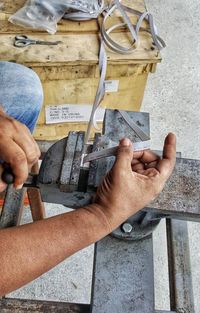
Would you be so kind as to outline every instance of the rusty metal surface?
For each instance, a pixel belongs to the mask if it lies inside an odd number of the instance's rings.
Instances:
[[[26,312],[35,313],[89,313],[90,311],[90,307],[89,305],[81,304],[74,304],[57,302],[41,301],[31,300],[9,299],[4,298],[0,302],[0,312],[3,313],[28,313]]]
[[[44,204],[42,201],[41,197],[40,190],[36,188],[30,188],[32,187],[28,188],[27,189],[27,193],[29,201],[31,212],[31,216],[32,214],[33,221],[41,220],[45,218],[45,209]]]
[[[165,214],[169,214],[169,217],[194,221],[200,221],[200,160],[180,159],[178,157],[175,169],[171,177],[167,183],[163,191],[155,201],[150,204],[149,208],[153,208]]]
[[[92,294],[92,308],[91,313],[123,313],[154,313],[154,294],[153,259],[153,251],[152,236],[142,240],[129,243],[124,241],[108,236],[96,244],[95,255]]]
[[[61,191],[66,191],[64,192],[70,191],[69,188],[70,180],[75,152],[78,136],[78,132],[70,132],[68,136],[67,143],[65,151],[64,158],[62,162],[62,167],[60,177],[60,187]]]
[[[41,197],[40,190],[37,188],[33,188],[29,187],[31,188],[27,188],[27,193],[29,201],[33,221],[40,220],[45,218],[45,209],[44,204],[41,199]],[[38,162],[32,167],[31,172],[33,174],[38,174],[39,170],[39,164]]]
[[[88,186],[93,188],[95,186],[96,172],[97,170],[98,162],[99,161],[95,160],[90,163],[89,175],[88,180]],[[92,149],[92,152],[98,151],[99,149],[99,144],[101,140],[101,134],[99,133],[95,133],[94,141]]]
[[[82,156],[84,145],[85,132],[79,132],[78,135],[77,141],[75,149],[74,158],[72,163],[72,167],[70,179],[69,185],[74,186],[74,190],[77,190],[79,181],[80,171],[81,158]]]
[[[174,311],[168,311],[160,310],[156,310],[155,313],[178,313]]]
[[[10,185],[7,189],[2,210],[1,212],[0,221],[0,228],[4,228],[8,227],[17,226],[21,208],[23,206],[23,202],[26,190],[26,188],[19,190],[14,189],[12,185]]]
[[[58,189],[56,185],[50,184],[52,185],[43,185],[41,189],[41,193],[42,201],[45,202],[50,203],[61,204],[65,206],[70,208],[75,209],[85,206],[91,203],[93,195],[93,193],[91,192],[74,192],[68,193],[62,192]]]
[[[67,142],[67,137],[53,144],[45,155],[41,164],[38,180],[38,182],[42,184],[42,185],[46,185],[59,183],[62,166],[62,162],[64,158],[65,150]]]
[[[126,122],[121,115],[117,110],[106,110],[104,121],[104,125],[103,132],[109,140],[116,142],[125,137],[129,138],[132,142],[142,141],[141,140],[128,124]],[[149,113],[139,112],[127,112],[130,118],[136,125],[140,127],[142,131],[148,135],[150,134],[150,132]]]
[[[189,242],[188,235],[187,222],[183,221],[167,220],[167,234],[168,256],[169,261],[168,263],[169,269],[170,295],[170,299],[171,309],[179,313],[194,313],[194,304],[192,282],[192,276],[190,263],[190,259]]]

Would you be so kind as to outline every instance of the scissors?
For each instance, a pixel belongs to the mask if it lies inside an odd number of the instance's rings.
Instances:
[[[44,41],[36,40],[28,38],[28,36],[24,35],[19,35],[15,36],[14,46],[17,47],[21,48],[22,47],[26,47],[26,46],[38,44],[39,45],[56,45],[62,42],[60,41],[53,41],[55,42],[49,41]]]

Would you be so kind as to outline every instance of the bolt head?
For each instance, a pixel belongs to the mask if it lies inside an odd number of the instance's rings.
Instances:
[[[129,223],[125,222],[127,223],[125,223],[122,225],[122,229],[124,233],[129,234],[132,232],[133,228],[133,226]]]

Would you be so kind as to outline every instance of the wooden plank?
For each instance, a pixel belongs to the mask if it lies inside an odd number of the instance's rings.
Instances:
[[[11,24],[8,20],[9,17],[24,5],[25,1],[23,0],[14,0],[16,1],[5,0],[3,4],[0,9],[0,16],[1,26],[0,33],[26,33],[27,29],[17,25]],[[58,24],[57,32],[59,33],[66,32],[64,33],[74,32],[78,33],[89,32],[97,33],[99,31],[99,27],[98,23],[96,19],[81,22],[71,21],[62,19]],[[122,0],[122,4],[126,5],[139,11],[144,12],[146,8],[143,0],[129,1],[131,0]],[[116,10],[115,13],[107,22],[107,28],[114,24],[118,24],[121,23],[120,13]],[[134,25],[137,21],[137,16],[132,16],[131,20]],[[42,31],[34,30],[29,30],[29,32],[35,32],[39,33]],[[147,25],[145,22],[143,26]],[[101,17],[100,22],[101,24]]]
[[[90,306],[85,304],[74,304],[58,302],[39,301],[33,300],[8,299],[4,298],[0,301],[0,312],[3,313],[12,313],[10,312],[19,313],[53,313],[57,312],[58,313],[89,313],[89,310]]]
[[[25,4],[26,0],[14,0],[12,1],[8,0],[4,0],[0,12],[6,14],[13,14],[18,10]],[[140,11],[142,11],[146,10],[144,0],[134,0],[134,4],[132,0],[123,0],[120,2],[125,5]],[[108,4],[109,0],[105,0],[105,4],[107,2]]]
[[[34,66],[34,70],[40,78],[42,82],[60,80],[65,81],[77,79],[90,78],[95,79],[100,77],[99,69],[97,64],[87,64],[83,65],[77,64],[74,65],[58,63],[53,66]],[[152,72],[152,68],[154,64],[148,63],[144,63],[132,64],[118,64],[114,64],[108,63],[106,75],[106,80],[117,79],[123,77],[127,78],[131,77],[135,75],[141,75],[147,73]]]
[[[9,61],[14,60],[19,63],[25,64],[29,66],[37,65],[44,66],[63,63],[72,64],[98,64],[99,46],[99,40],[97,35],[93,34],[71,35],[59,35],[55,34],[53,38],[55,41],[59,41],[63,42],[55,46],[45,46],[45,48],[37,45],[28,46],[24,48],[18,48],[13,46],[14,35],[0,35],[1,44],[0,49],[0,54],[1,60]],[[118,63],[122,64],[125,63],[135,64],[139,61],[149,61],[149,63],[156,63],[160,61],[160,55],[156,49],[152,51],[152,39],[150,34],[146,33],[141,33],[139,37],[140,41],[140,45],[132,54],[118,54],[107,50],[108,59],[110,63]],[[124,33],[115,33],[111,37],[119,43],[123,42],[124,45],[129,43],[129,36]],[[31,38],[49,41],[53,39],[51,35],[45,34],[31,35]]]
[[[86,34],[94,33],[98,33],[99,31],[99,26],[102,22],[102,17],[99,17],[97,21],[97,19],[93,19],[89,21],[82,21],[78,22],[74,21],[66,20],[63,19],[58,22],[57,33],[58,34],[68,34],[72,33],[75,34],[79,34],[88,33]],[[8,22],[8,18],[10,17],[10,14],[4,14],[0,13],[0,21],[1,25],[0,34],[10,34],[14,33],[25,34],[27,33],[27,28],[17,25]],[[113,16],[106,23],[106,27],[109,28],[113,25],[120,24],[122,21],[121,17]],[[28,29],[28,32],[32,34],[36,33],[39,34],[45,34],[46,32],[47,31],[40,30]],[[136,25],[138,18],[137,16],[130,16],[130,19],[133,25]],[[141,27],[148,29],[149,26],[148,26],[147,22],[143,22]],[[120,28],[113,31],[114,32],[124,32],[127,30],[125,29],[120,29]]]

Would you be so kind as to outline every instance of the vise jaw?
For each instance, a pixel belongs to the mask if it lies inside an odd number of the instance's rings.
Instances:
[[[133,142],[137,142],[141,141],[140,134],[137,129],[134,131],[130,124],[131,122],[138,127],[141,131],[149,136],[149,113],[133,112],[124,112],[128,115],[129,121],[129,125],[119,111],[115,110],[106,110],[103,127],[103,135],[96,133],[92,145],[84,146],[85,132],[70,132],[68,137],[64,138],[53,145],[48,151],[43,159],[38,180],[40,187],[43,201],[63,204],[73,208],[76,208],[90,203],[92,195],[100,184],[103,178],[113,165],[115,157],[104,158],[99,160],[94,160],[87,165],[82,167],[82,157],[83,153],[89,154],[87,153],[98,151],[118,144],[120,139],[127,137]]]

